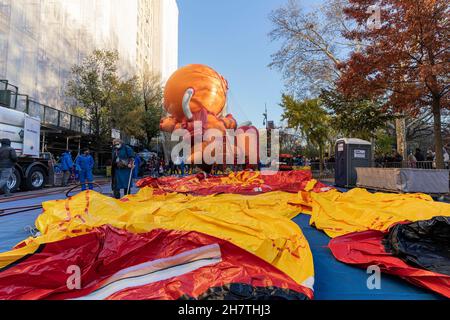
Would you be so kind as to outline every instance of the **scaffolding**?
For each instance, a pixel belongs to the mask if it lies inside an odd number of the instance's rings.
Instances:
[[[23,112],[31,116],[40,118],[42,126],[48,129],[63,130],[70,132],[71,134],[92,135],[92,130],[90,121],[38,102],[30,98],[28,95],[19,93],[19,88],[11,84],[6,80],[0,80],[0,106],[1,106]]]

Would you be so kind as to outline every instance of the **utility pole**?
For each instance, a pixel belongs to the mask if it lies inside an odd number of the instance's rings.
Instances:
[[[265,126],[266,130],[267,143],[268,153],[267,155],[269,158],[272,157],[272,151],[271,153],[272,143],[272,134],[271,129],[269,126],[268,114],[267,103],[265,105],[265,113],[263,114],[264,120],[263,125]]]
[[[263,114],[264,120],[263,124],[266,128],[267,130],[269,127],[268,121],[268,117],[267,102],[265,105],[265,113]]]

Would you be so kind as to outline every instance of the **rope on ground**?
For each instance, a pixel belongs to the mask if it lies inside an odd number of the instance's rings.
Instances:
[[[40,205],[35,205],[25,206],[19,207],[5,208],[0,209],[0,218],[3,217],[10,216],[22,213],[24,213],[36,210],[42,209],[42,204],[38,204]],[[71,197],[71,193],[75,191],[76,189],[80,188],[84,185],[83,184],[79,184],[67,189],[67,190],[65,194],[66,198],[70,198]],[[103,190],[101,186],[97,183],[92,183],[93,186],[99,190],[99,193],[103,193]]]
[[[79,184],[77,185],[76,185],[67,190],[67,192],[65,194],[66,198],[68,198],[72,197],[71,193],[86,184]],[[103,190],[101,186],[97,183],[90,183],[88,184],[92,185],[97,188],[99,193],[103,193]]]

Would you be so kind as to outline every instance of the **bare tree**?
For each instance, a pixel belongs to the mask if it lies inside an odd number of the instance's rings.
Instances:
[[[321,90],[332,87],[341,74],[339,67],[343,60],[350,51],[358,51],[361,44],[344,39],[342,35],[350,30],[351,26],[344,16],[343,9],[348,1],[344,0],[328,0],[316,11],[308,12],[301,8],[297,0],[289,0],[287,4],[271,13],[270,18],[274,26],[269,35],[272,41],[282,41],[281,49],[272,55],[272,62],[269,67],[275,68],[282,72],[289,92],[300,97],[317,96]]]

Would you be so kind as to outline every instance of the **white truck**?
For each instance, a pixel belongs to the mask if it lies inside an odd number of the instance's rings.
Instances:
[[[51,154],[40,152],[40,138],[41,122],[39,118],[32,117],[25,113],[0,106],[0,139],[8,139],[12,142],[11,146],[15,149],[18,156],[18,161],[13,171],[13,175],[8,184],[9,188],[13,192],[17,190],[35,190],[42,189],[50,181],[49,177],[53,174],[53,168],[54,162]]]

